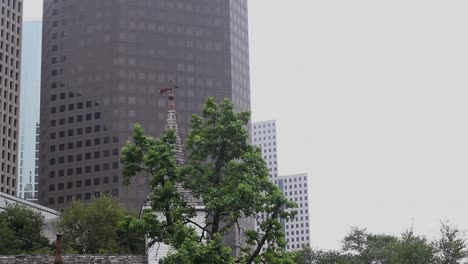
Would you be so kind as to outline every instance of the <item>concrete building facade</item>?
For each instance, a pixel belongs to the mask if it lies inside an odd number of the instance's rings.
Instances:
[[[278,163],[277,154],[276,125],[276,121],[270,120],[271,121],[256,122],[251,125],[252,137],[253,144],[258,147],[262,149],[262,155],[267,164],[268,169],[269,171],[270,177],[275,184],[279,183],[278,182]]]
[[[247,16],[247,0],[209,0],[197,1],[175,0],[145,0],[139,1],[117,0],[92,0],[66,1],[44,0],[43,15],[40,154],[39,203],[54,208],[61,208],[76,199],[87,200],[104,193],[115,197],[132,211],[137,212],[145,199],[148,192],[145,176],[139,176],[131,186],[123,186],[119,163],[120,149],[130,137],[135,123],[140,123],[148,134],[159,136],[164,130],[167,101],[166,97],[158,94],[159,88],[168,86],[170,80],[179,87],[175,92],[178,102],[178,119],[183,139],[188,133],[191,114],[200,112],[207,97],[213,96],[219,100],[226,98],[232,99],[237,110],[250,110]]]
[[[22,18],[23,0],[1,0],[0,3],[0,191],[13,195],[17,194],[18,158],[19,120],[20,88],[21,52]]]
[[[38,151],[39,143],[40,95],[41,63],[41,47],[42,25],[42,21],[32,21],[28,22],[24,22],[23,33],[21,83],[21,94],[20,99],[21,103],[20,112],[20,137],[19,142],[20,150],[19,165],[18,196],[29,201],[37,201],[39,164],[39,155]]]
[[[292,201],[294,201],[298,205],[296,217],[290,221],[282,221],[286,240],[288,244],[285,248],[289,251],[299,250],[306,246],[310,246],[309,208],[308,210],[309,203],[308,188],[308,179],[307,174],[296,174],[298,175],[282,176],[278,177],[278,187],[282,190],[284,195]]]

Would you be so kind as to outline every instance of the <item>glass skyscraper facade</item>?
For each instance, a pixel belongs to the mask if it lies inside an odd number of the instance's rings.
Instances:
[[[140,123],[148,134],[159,136],[163,132],[167,110],[167,98],[158,94],[159,88],[168,86],[170,80],[180,87],[176,91],[178,118],[182,138],[186,137],[189,130],[191,114],[200,113],[207,97],[214,96],[218,101],[228,97],[233,101],[237,110],[250,110],[249,64],[247,20],[247,0],[206,0],[198,1],[176,0],[98,0],[63,1],[45,0],[43,12],[41,107],[39,203],[54,208],[62,208],[74,200],[89,200],[94,196],[110,194],[132,211],[138,211],[149,192],[146,175],[139,175],[130,186],[123,186],[119,161],[121,148],[130,137],[135,123]]]
[[[24,22],[23,29],[23,46],[21,80],[21,89],[20,126],[20,138],[19,142],[20,148],[18,192],[18,196],[24,199],[32,201],[37,201],[39,164],[38,155],[39,140],[40,100],[41,59],[41,47],[42,25],[41,21]]]

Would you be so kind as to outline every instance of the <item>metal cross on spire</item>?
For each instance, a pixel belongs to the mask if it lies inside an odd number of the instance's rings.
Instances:
[[[174,89],[179,88],[177,85],[172,85],[172,80],[170,80],[169,83],[169,87],[165,88],[160,88],[160,94],[163,94],[168,92],[169,104],[169,110],[175,110],[175,105],[174,101],[175,97],[174,93]]]

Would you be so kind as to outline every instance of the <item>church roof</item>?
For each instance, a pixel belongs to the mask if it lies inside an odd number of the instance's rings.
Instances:
[[[187,163],[182,139],[178,123],[177,122],[176,113],[175,109],[169,109],[167,116],[165,128],[165,133],[169,130],[174,130],[176,135],[176,140],[174,146],[174,157],[178,165],[184,165]]]
[[[178,87],[174,86],[173,88],[171,84],[170,87],[161,89],[159,93],[164,93],[169,92],[168,96],[169,104],[165,128],[165,132],[171,129],[175,131],[176,136],[176,140],[174,146],[174,157],[178,165],[183,165],[187,164],[187,162],[185,154],[185,150],[180,130],[177,120],[177,114],[175,108],[175,96],[173,93],[173,89]],[[203,204],[201,200],[194,197],[190,191],[184,189],[180,186],[179,188],[188,203],[193,206],[199,206]]]

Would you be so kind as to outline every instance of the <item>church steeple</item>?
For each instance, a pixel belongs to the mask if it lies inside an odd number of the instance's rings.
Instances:
[[[175,97],[174,90],[178,86],[173,86],[171,80],[168,88],[161,88],[160,91],[161,94],[168,93],[168,97],[169,101],[168,106],[168,110],[165,128],[165,131],[168,131],[170,129],[174,130],[176,135],[176,139],[174,147],[174,153],[175,159],[178,165],[184,165],[187,163],[182,139],[179,127],[177,120],[175,106]]]

